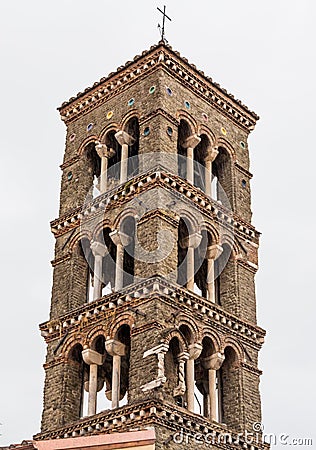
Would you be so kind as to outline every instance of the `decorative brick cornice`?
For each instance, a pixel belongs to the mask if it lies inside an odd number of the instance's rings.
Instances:
[[[185,409],[173,404],[156,400],[151,400],[129,405],[109,411],[108,410],[101,413],[51,431],[40,433],[34,436],[34,441],[53,439],[60,439],[81,436],[85,436],[108,433],[121,432],[132,429],[142,429],[149,426],[162,426],[169,430],[173,433],[181,431],[186,435],[195,435],[198,433],[214,436],[214,441],[219,443],[215,446],[227,450],[234,447],[221,441],[221,437],[230,433],[232,440],[238,442],[238,448],[242,448],[246,450],[265,450],[269,448],[268,444],[262,443],[255,440],[250,443],[245,440],[238,434],[224,425],[211,421],[200,415],[192,413]]]
[[[201,97],[240,127],[251,132],[259,118],[255,113],[251,111],[231,94],[207,77],[192,64],[191,64],[177,52],[173,51],[171,47],[160,42],[158,45],[152,47],[123,66],[119,67],[116,73],[111,73],[108,77],[103,78],[92,86],[63,104],[59,109],[62,118],[67,124],[78,117],[99,106],[113,96],[124,90],[140,78],[146,76],[156,70],[160,67],[176,78],[185,86]]]
[[[212,200],[202,191],[178,176],[167,172],[165,169],[154,169],[150,171],[137,176],[125,183],[98,197],[81,208],[76,209],[51,222],[51,229],[55,237],[62,235],[79,226],[83,217],[87,220],[94,219],[99,213],[104,214],[109,210],[129,201],[141,193],[158,186],[170,191],[180,199],[192,203],[205,215],[242,238],[258,241],[260,234],[252,225],[248,223],[216,201]]]
[[[177,305],[181,310],[193,313],[200,316],[201,320],[205,321],[221,331],[235,336],[242,341],[258,349],[260,349],[265,333],[263,329],[255,325],[229,313],[219,306],[206,300],[206,299],[195,294],[179,285],[174,284],[161,277],[157,276],[138,283],[132,284],[118,292],[110,294],[74,310],[67,314],[62,316],[57,320],[46,322],[40,325],[40,329],[47,342],[62,336],[72,331],[81,330],[109,317],[117,314],[130,306],[137,307],[149,301],[149,299],[157,298],[172,305]]]
[[[244,369],[258,376],[261,376],[263,372],[261,370],[254,366],[245,362],[242,362],[241,365]]]
[[[166,211],[161,209],[157,209],[149,212],[142,216],[138,223],[138,225],[140,225],[154,218],[159,218],[175,227],[177,227],[179,223],[179,218],[177,218],[174,212],[170,211]]]

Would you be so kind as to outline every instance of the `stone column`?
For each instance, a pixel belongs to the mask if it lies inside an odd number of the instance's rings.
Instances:
[[[97,396],[98,366],[103,364],[103,355],[93,350],[89,349],[82,350],[82,356],[83,360],[86,364],[90,366],[89,375],[89,386],[88,409],[88,416],[96,414],[97,402]]]
[[[188,248],[187,254],[186,259],[187,257],[187,281],[186,285],[187,289],[191,290],[192,292],[194,289],[194,273],[195,275],[194,268],[194,251],[200,244],[202,239],[202,235],[199,233],[194,233],[184,238],[180,243],[181,247],[184,248]]]
[[[106,145],[101,143],[97,141],[96,144],[95,148],[98,155],[101,159],[101,165],[100,186],[100,190],[101,194],[107,191],[107,179],[108,159],[110,158],[115,154],[115,150],[107,147]]]
[[[103,260],[104,256],[108,253],[107,247],[101,243],[96,241],[91,241],[91,250],[95,258],[94,269],[94,277],[93,296],[93,300],[99,299],[102,295],[101,286],[102,288],[102,270]]]
[[[127,133],[126,132],[121,130],[115,134],[115,137],[118,142],[121,146],[122,147],[121,154],[120,178],[120,183],[124,183],[127,179],[128,156],[128,149],[131,144],[132,146],[135,141],[135,139]]]
[[[205,412],[208,418],[212,420],[218,420],[217,413],[216,388],[216,371],[220,369],[221,366],[225,359],[225,355],[221,353],[216,353],[205,359],[202,362],[203,366],[208,372],[208,392],[209,390],[208,398],[207,407]]]
[[[187,387],[186,385],[187,399],[187,408],[189,411],[194,412],[194,401],[195,379],[195,369],[194,362],[199,356],[202,350],[202,345],[197,343],[189,345],[189,358],[186,364],[186,379]]]
[[[106,351],[113,357],[112,376],[112,409],[119,408],[120,390],[120,384],[121,362],[121,357],[126,354],[126,346],[122,343],[116,340],[113,339],[105,341],[105,345]]]
[[[201,142],[201,138],[196,134],[193,134],[185,140],[182,146],[187,149],[187,181],[193,184],[194,184],[194,148]]]
[[[207,297],[211,302],[215,303],[215,276],[214,267],[215,261],[221,254],[223,250],[223,249],[220,245],[216,244],[215,245],[209,246],[207,249]]]
[[[124,247],[130,244],[132,238],[119,230],[115,230],[109,234],[112,240],[116,246],[116,259],[115,282],[115,292],[123,288],[123,281],[124,273],[123,267],[124,261]]]
[[[219,151],[218,152],[218,147],[215,147],[211,148],[207,150],[207,155],[205,159],[205,193],[210,197],[212,197],[212,163],[218,155]]]
[[[185,352],[183,352],[178,355],[178,384],[173,393],[174,397],[182,396],[184,395],[186,390],[185,375],[185,363],[189,358],[189,354]]]

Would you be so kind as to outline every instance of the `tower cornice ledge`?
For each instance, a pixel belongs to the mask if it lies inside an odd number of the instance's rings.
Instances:
[[[213,107],[220,111],[240,127],[249,132],[253,130],[259,117],[259,116],[219,85],[201,71],[197,69],[195,65],[191,64],[170,46],[161,42],[141,54],[136,56],[133,61],[129,61],[124,65],[119,67],[116,72],[111,73],[94,84],[83,92],[79,92],[76,97],[72,97],[58,108],[60,112],[62,120],[67,124],[90,111],[127,88],[132,82],[134,85],[137,80],[142,78],[160,67],[179,80],[184,85],[204,99]]]

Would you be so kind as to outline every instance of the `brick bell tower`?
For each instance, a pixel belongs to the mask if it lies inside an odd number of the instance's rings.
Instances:
[[[251,206],[248,137],[259,117],[162,41],[60,106],[59,111],[67,127],[66,147],[63,161],[59,217],[50,224],[56,240],[50,320],[39,326],[47,344],[46,374],[42,428],[34,441],[101,436],[151,432],[151,441],[141,448],[164,449],[197,448],[210,448],[210,439],[220,442],[220,435],[253,432],[254,425],[261,421],[258,357],[265,333],[256,323],[255,278],[259,235],[251,223]],[[264,448],[264,444],[257,442],[249,444],[241,437],[238,442],[242,448]]]

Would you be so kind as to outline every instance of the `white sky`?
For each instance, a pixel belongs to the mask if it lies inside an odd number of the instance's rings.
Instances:
[[[261,119],[250,139],[254,224],[263,234],[260,253],[260,270],[257,276],[258,323],[269,331],[261,355],[260,367],[264,370],[261,385],[265,432],[290,434],[290,439],[312,437],[315,429],[315,377],[314,322],[315,210],[314,200],[315,162],[314,126],[315,122],[315,2],[311,0],[265,0],[183,1],[168,0],[167,7],[173,22],[167,26],[167,37],[172,46],[260,115]],[[64,148],[65,128],[55,107],[115,69],[159,40],[157,24],[160,19],[155,7],[164,5],[152,0],[110,2],[104,0],[6,1],[0,2],[1,176],[1,254],[2,296],[0,320],[1,365],[0,378],[0,445],[19,442],[38,432],[42,405],[44,344],[38,330],[38,324],[48,319],[52,275],[49,261],[53,258],[54,241],[49,229],[49,221],[57,216],[61,165]]]

